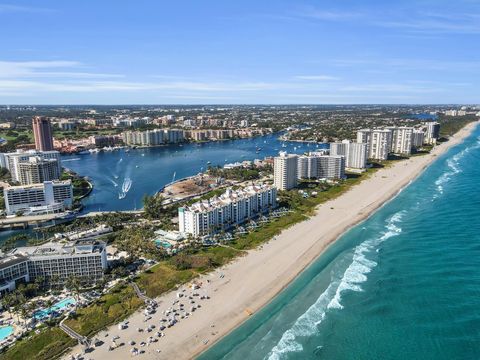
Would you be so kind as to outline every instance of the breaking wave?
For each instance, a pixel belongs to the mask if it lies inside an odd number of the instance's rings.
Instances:
[[[438,193],[434,195],[434,200],[438,195],[438,194],[442,195],[444,191],[445,184],[449,182],[455,175],[462,172],[461,165],[460,167],[460,162],[464,157],[468,153],[472,150],[476,149],[480,147],[480,137],[477,137],[477,141],[474,146],[468,147],[452,157],[452,158],[447,160],[447,164],[448,170],[441,175],[435,182],[435,185]]]
[[[266,358],[270,360],[279,360],[285,355],[292,352],[299,352],[303,350],[302,344],[296,340],[299,337],[313,336],[317,331],[317,327],[325,318],[328,310],[344,308],[341,302],[343,292],[348,290],[358,292],[363,291],[361,284],[367,281],[367,276],[377,264],[376,262],[367,258],[367,254],[375,252],[380,244],[391,237],[399,235],[402,230],[397,224],[401,221],[406,211],[399,211],[387,220],[386,229],[380,237],[367,240],[355,247],[352,261],[345,271],[337,278],[332,280],[327,288],[310,308],[298,318],[291,328],[285,331],[278,343],[270,352]]]

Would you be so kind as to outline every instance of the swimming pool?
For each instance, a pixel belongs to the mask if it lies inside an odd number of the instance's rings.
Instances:
[[[66,298],[52,305],[51,307],[44,309],[35,312],[34,317],[38,320],[44,319],[44,318],[48,317],[51,313],[60,311],[76,303],[75,299],[71,298]]]
[[[169,242],[157,239],[157,240],[154,241],[157,246],[160,246],[166,249],[168,249],[172,247],[172,246]]]
[[[14,329],[12,326],[4,326],[0,327],[0,341],[2,341],[4,340],[13,333]]]

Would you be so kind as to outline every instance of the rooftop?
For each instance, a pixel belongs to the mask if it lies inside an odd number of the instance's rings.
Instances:
[[[195,203],[184,209],[188,211],[201,212],[211,210],[215,208],[227,205],[238,201],[256,194],[262,193],[269,190],[275,188],[268,185],[263,184],[261,185],[253,185],[243,188],[237,190],[233,190],[229,189],[224,193],[218,197],[214,197],[208,200],[203,200]]]
[[[20,255],[25,257],[46,256],[71,255],[78,254],[86,254],[100,252],[105,248],[106,244],[100,241],[86,239],[66,243],[50,242],[37,246],[31,246],[19,247],[11,251],[8,255]]]

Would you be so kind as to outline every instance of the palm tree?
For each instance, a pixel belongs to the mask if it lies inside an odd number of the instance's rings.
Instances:
[[[82,286],[82,282],[80,278],[80,277],[73,275],[67,279],[66,286],[74,295],[76,301],[75,304],[75,309],[76,309],[80,299],[80,293]]]

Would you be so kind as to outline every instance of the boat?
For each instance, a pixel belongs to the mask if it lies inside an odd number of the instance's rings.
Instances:
[[[88,150],[84,150],[77,153],[79,155],[86,155],[90,154],[90,151]]]

